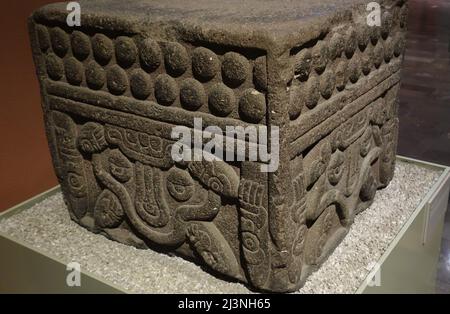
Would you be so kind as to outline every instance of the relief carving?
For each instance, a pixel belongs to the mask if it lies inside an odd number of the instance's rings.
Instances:
[[[268,255],[268,215],[267,210],[263,205],[265,189],[263,185],[251,180],[241,180],[239,187],[240,218],[241,240],[242,248],[248,274],[251,282],[256,286],[263,287],[268,278],[269,274],[270,261]]]
[[[88,188],[85,174],[83,166],[83,159],[77,148],[77,130],[76,125],[68,115],[59,112],[53,111],[51,115],[53,126],[52,131],[52,135],[55,139],[56,143],[56,157],[60,166],[60,176],[63,182],[63,189],[67,189],[67,200],[70,204],[73,212],[77,218],[81,218],[87,211],[87,206]]]
[[[76,30],[70,29],[62,17],[68,13],[63,5],[40,9],[30,17],[30,31],[34,56],[41,87],[47,132],[55,168],[71,217],[82,226],[121,242],[142,248],[157,247],[199,262],[216,272],[238,279],[257,289],[281,292],[292,291],[300,287],[312,270],[318,267],[344,237],[356,215],[370,205],[378,189],[386,186],[394,175],[398,126],[397,111],[401,61],[405,45],[406,1],[388,0],[381,27],[366,27],[364,5],[351,6],[335,1],[344,13],[333,17],[324,11],[322,23],[311,21],[315,26],[307,29],[298,22],[300,30],[292,31],[292,23],[285,29],[285,17],[289,15],[301,20],[305,3],[294,2],[269,10],[280,33],[290,36],[275,36],[256,22],[246,34],[229,35],[233,28],[220,27],[214,32],[200,32],[202,16],[192,20],[193,25],[180,21],[202,12],[203,3],[192,1],[192,12],[182,17],[174,15],[174,23],[164,20],[180,10],[153,10],[151,2],[143,4],[150,16],[140,17],[138,12],[113,0],[125,13],[119,17],[125,23],[118,23],[101,4],[86,4],[84,12],[94,17]],[[173,127],[182,125],[192,130],[196,117],[202,117],[205,126],[280,127],[280,166],[274,173],[261,173],[259,162],[227,160],[174,161],[171,156]],[[245,151],[263,144],[245,138]],[[255,15],[271,4],[248,6]],[[319,4],[312,2],[307,5],[320,12]],[[169,0],[165,5],[170,8],[177,1]],[[148,29],[148,17],[156,22]]]
[[[202,260],[214,270],[231,277],[242,278],[241,272],[235,256],[227,242],[223,236],[211,222],[196,222],[190,224],[187,229],[187,235],[190,243],[194,248],[197,254],[201,256]]]
[[[141,132],[134,131],[114,126],[107,125],[105,134],[108,143],[118,146],[124,154],[131,158],[139,161],[143,163],[162,168],[168,168],[173,164],[173,160],[166,157],[170,155],[171,147],[171,143],[167,140]]]

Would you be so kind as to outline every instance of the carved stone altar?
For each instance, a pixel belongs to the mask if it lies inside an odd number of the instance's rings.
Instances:
[[[356,214],[369,206],[378,188],[386,186],[393,176],[398,128],[397,101],[407,13],[405,1],[381,1],[381,26],[367,26],[367,0],[246,1],[142,0],[81,1],[81,27],[68,27],[66,4],[52,4],[35,11],[29,21],[30,35],[41,91],[47,134],[56,172],[73,220],[90,230],[129,245],[175,253],[203,264],[210,270],[247,283],[258,289],[282,292],[297,290],[312,271],[321,264],[347,232]],[[171,157],[173,126],[182,125],[192,128],[194,117],[201,117],[207,125],[228,126],[264,125],[280,127],[280,164],[275,172],[261,173],[259,161],[175,162]]]

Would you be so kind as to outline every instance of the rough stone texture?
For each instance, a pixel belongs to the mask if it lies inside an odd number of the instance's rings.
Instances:
[[[71,221],[60,192],[46,199],[30,208],[8,218],[0,221],[0,231],[14,238],[19,239],[67,263],[74,261],[80,263],[82,270],[95,274],[107,281],[115,284],[129,292],[136,293],[246,293],[250,291],[241,284],[223,281],[205,272],[199,267],[180,258],[157,253],[150,250],[141,250],[107,239],[100,235],[93,234]],[[434,169],[400,161],[396,163],[396,168],[394,178],[388,187],[378,192],[372,205],[356,217],[347,235],[321,267],[308,278],[298,293],[354,293],[407,221],[442,173]],[[381,284],[385,278],[381,272]]]
[[[382,27],[366,26],[366,1],[309,0],[299,1],[135,1],[131,4],[116,0],[106,1],[81,1],[82,27],[73,28],[66,26],[66,4],[49,5],[33,13],[29,25],[34,56],[41,87],[47,133],[55,167],[72,219],[91,231],[130,245],[172,252],[207,265],[211,270],[247,283],[258,289],[283,292],[298,290],[310,273],[322,263],[347,232],[356,215],[371,204],[377,188],[385,187],[393,177],[398,123],[397,102],[405,29],[406,4],[402,1],[383,1]],[[205,125],[230,126],[268,125],[280,127],[280,167],[274,173],[261,173],[259,162],[205,162],[175,163],[170,156],[172,128],[176,125],[193,126],[193,117],[202,117]]]

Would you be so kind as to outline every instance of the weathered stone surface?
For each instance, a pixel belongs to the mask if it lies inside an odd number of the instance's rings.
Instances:
[[[55,167],[72,219],[90,230],[121,242],[170,251],[207,265],[211,270],[245,282],[258,289],[283,292],[296,290],[345,235],[356,214],[369,206],[377,189],[386,186],[393,176],[398,124],[397,105],[401,60],[404,47],[405,20],[391,17],[406,14],[406,3],[401,0],[383,0],[381,26],[366,26],[366,0],[244,1],[178,1],[138,0],[131,4],[117,0],[80,1],[82,14],[80,27],[66,26],[66,4],[53,4],[36,11],[29,20],[31,42],[41,88],[47,133]],[[193,117],[202,117],[206,125],[231,126],[267,125],[280,127],[280,167],[274,172],[260,173],[260,162],[245,161],[239,162],[175,162],[171,157],[171,131],[176,124],[193,128]]]

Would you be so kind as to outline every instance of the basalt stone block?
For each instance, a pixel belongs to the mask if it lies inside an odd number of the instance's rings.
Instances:
[[[72,219],[89,230],[130,245],[175,253],[204,265],[206,269],[246,283],[255,289],[284,292],[298,289],[310,273],[321,264],[345,235],[357,214],[370,205],[378,188],[385,187],[393,176],[398,127],[397,110],[401,60],[405,42],[406,3],[400,0],[381,1],[380,26],[367,26],[367,1],[350,0],[258,1],[202,0],[81,1],[81,26],[68,27],[66,4],[52,4],[36,11],[29,20],[32,47],[41,89],[47,135],[55,167]],[[201,117],[205,126],[256,126],[279,127],[279,167],[273,172],[260,172],[261,161],[215,161],[175,162],[171,156],[173,127],[181,125],[192,129],[194,117]],[[263,143],[246,138],[246,145]]]

